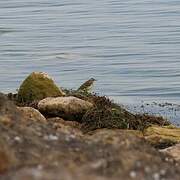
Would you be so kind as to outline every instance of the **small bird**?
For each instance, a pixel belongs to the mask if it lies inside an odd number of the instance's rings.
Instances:
[[[88,80],[79,87],[77,91],[86,92],[84,93],[89,93],[91,90],[95,81],[97,81],[93,78],[91,78]]]

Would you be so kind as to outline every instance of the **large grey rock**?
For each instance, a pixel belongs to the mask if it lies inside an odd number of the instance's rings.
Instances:
[[[62,117],[62,118],[72,120],[80,121],[82,118],[82,117],[86,111],[93,107],[93,104],[87,101],[71,96],[68,97],[46,98],[42,100],[38,103],[38,108],[40,111],[41,112],[46,115]]]

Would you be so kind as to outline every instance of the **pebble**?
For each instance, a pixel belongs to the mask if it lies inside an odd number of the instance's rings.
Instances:
[[[58,140],[58,136],[50,134],[51,135],[44,136],[44,138],[45,140],[56,141]]]
[[[148,166],[145,167],[145,172],[148,173],[152,172],[151,171],[151,168]]]
[[[15,141],[20,142],[21,142],[21,138],[19,136],[15,136],[14,139]]]
[[[137,161],[136,164],[136,165],[139,169],[142,165],[140,161]]]
[[[131,179],[132,178],[136,178],[137,175],[135,171],[131,171],[130,174]]]
[[[69,135],[65,137],[66,142],[67,141],[71,141],[69,140],[75,139],[76,136],[72,134],[73,135]]]
[[[160,180],[160,174],[158,173],[154,173],[153,175],[153,179],[156,180]]]
[[[166,170],[162,169],[160,172],[160,173],[163,177],[166,173]]]
[[[40,163],[37,167],[38,170],[42,170],[43,168],[43,167]]]

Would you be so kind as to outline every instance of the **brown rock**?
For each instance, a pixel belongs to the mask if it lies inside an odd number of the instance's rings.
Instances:
[[[144,132],[145,139],[150,142],[150,143],[156,147],[161,148],[163,148],[162,149],[172,145],[180,142],[180,128],[179,128],[172,126],[162,126],[164,127],[156,126],[155,125],[146,129]]]
[[[82,136],[82,133],[80,129],[81,128],[81,124],[75,121],[71,121],[63,120],[62,118],[56,117],[54,118],[49,118],[48,117],[47,122],[52,125],[52,127],[56,129],[57,131],[64,132],[64,133],[73,135],[78,136]]]
[[[176,145],[162,150],[159,152],[162,152],[171,156],[175,159],[175,160],[180,161],[180,144],[176,144]]]
[[[22,115],[21,113],[14,104],[14,103],[8,100],[6,96],[0,93],[0,122],[7,125],[11,125],[12,121],[18,120],[16,121],[22,120]]]
[[[93,180],[91,179],[100,180],[109,180],[106,178],[100,177],[96,175],[96,176],[90,174],[86,174],[82,172],[82,169],[79,169],[77,166],[72,169],[64,166],[57,167],[55,166],[49,166],[37,165],[37,166],[22,168],[8,175],[5,180]]]
[[[5,142],[1,139],[0,140],[0,174],[5,172],[6,171],[10,168],[13,167],[16,161],[14,155],[12,151]]]
[[[141,131],[136,130],[132,130],[116,129],[99,129],[92,131],[87,134],[88,135],[87,137],[89,138],[93,141],[103,141],[103,142],[117,145],[120,143],[117,141],[122,141],[123,138],[124,140],[126,136],[127,139],[131,139],[142,138],[142,141],[144,141],[143,134]],[[132,141],[131,143],[133,143]],[[119,137],[120,136],[122,137]]]
[[[22,122],[35,121],[46,122],[46,120],[44,116],[37,110],[33,108],[29,107],[17,107],[13,102],[8,100],[4,95],[0,95],[0,122],[1,122],[6,125],[11,125],[14,121],[18,121],[20,124],[20,120]]]
[[[18,108],[24,117],[23,119],[26,121],[35,121],[46,122],[46,118],[37,110],[31,107],[18,107]]]
[[[100,129],[84,135],[85,134],[78,135],[78,131],[79,123],[65,122],[64,120],[56,118],[47,120],[47,124],[40,121],[31,121],[26,126],[23,121],[24,115],[17,107],[4,99],[0,103],[0,116],[3,117],[8,116],[11,122],[11,126],[7,126],[0,121],[0,171],[4,174],[1,174],[0,179],[5,180],[69,180],[73,179],[88,180],[92,179],[101,180],[136,179],[134,180],[155,179],[179,180],[180,170],[175,161],[168,156],[160,152],[147,143],[142,136],[142,133],[138,131],[134,131],[115,129]],[[14,163],[13,159],[10,155],[12,152],[18,163]]]
[[[4,125],[0,124],[1,136],[5,137],[10,144],[9,149],[14,151],[19,163],[15,168],[9,170],[0,178],[4,180],[50,180],[52,179],[57,180],[78,179],[82,180],[86,179],[88,180],[93,179],[102,180],[113,179],[111,180],[126,179],[154,179],[157,177],[160,179],[168,179],[179,180],[179,175],[180,171],[173,162],[169,161],[167,162],[164,155],[153,148],[142,139],[140,133],[136,132],[121,130],[109,130],[107,129],[91,132],[91,134],[79,137],[72,134],[57,130],[57,131],[49,125],[32,121],[31,126],[22,126],[18,123],[14,123],[11,128],[4,128]]]
[[[71,96],[67,97],[62,97],[52,98],[48,98],[41,100],[38,104],[38,108],[43,114],[52,116],[57,117],[55,116],[61,117],[65,119],[74,120],[81,120],[82,117],[85,112],[91,108],[92,108],[93,104],[87,101]]]

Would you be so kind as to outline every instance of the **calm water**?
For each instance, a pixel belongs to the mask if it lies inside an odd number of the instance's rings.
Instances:
[[[98,80],[95,87],[95,91],[110,96],[115,100],[122,103],[138,103],[142,101],[157,102],[164,101],[172,102],[180,104],[180,0],[174,0],[97,0],[78,0],[74,1],[70,0],[9,0],[0,0],[0,91],[7,92],[16,90],[23,79],[32,71],[43,71],[47,72],[54,77],[55,81],[61,86],[71,88],[76,88],[83,82],[89,78],[94,77]]]

